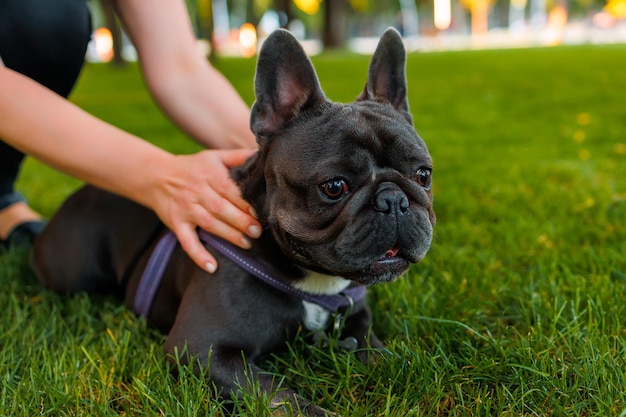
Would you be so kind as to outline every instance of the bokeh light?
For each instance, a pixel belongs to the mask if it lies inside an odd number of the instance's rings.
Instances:
[[[626,0],[609,0],[604,8],[607,12],[617,18],[626,18]]]
[[[242,56],[248,58],[254,56],[256,52],[257,38],[257,34],[254,25],[248,23],[244,23],[241,27],[239,33],[240,52]]]
[[[101,27],[96,29],[93,35],[97,58],[102,62],[110,62],[113,58],[114,53],[113,46],[113,40],[111,31],[107,28]]]
[[[434,0],[434,23],[438,30],[444,30],[450,27],[451,21],[451,0]]]
[[[293,0],[296,7],[305,13],[310,15],[314,15],[319,11],[321,0]]]

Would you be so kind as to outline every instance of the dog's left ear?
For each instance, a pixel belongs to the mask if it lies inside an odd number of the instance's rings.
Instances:
[[[365,88],[357,100],[358,101],[382,99],[387,101],[412,124],[412,118],[409,112],[407,96],[407,86],[405,64],[406,66],[406,53],[401,36],[395,28],[388,28],[381,37],[371,60],[368,73],[368,79]]]
[[[326,102],[326,98],[321,88],[313,66],[297,39],[288,31],[280,29],[273,32],[264,42],[258,60],[255,78],[255,89],[256,101],[252,108],[250,125],[257,138],[263,140],[281,128],[303,111]]]

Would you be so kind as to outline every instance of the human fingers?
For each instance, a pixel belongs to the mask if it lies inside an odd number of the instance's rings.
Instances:
[[[219,236],[242,248],[246,249],[251,246],[248,237],[256,239],[261,235],[262,229],[260,224],[256,218],[251,216],[248,211],[243,211],[241,207],[219,194],[214,190],[209,188],[200,196],[199,207],[200,211],[196,214],[199,226],[203,229]]]
[[[241,197],[239,188],[230,176],[229,165],[243,163],[253,151],[220,151],[208,150],[195,154],[176,157],[167,180],[163,182],[165,192],[160,194],[152,206],[164,222],[177,236],[183,249],[199,266],[210,272],[215,271],[217,267],[215,259],[200,242],[197,233],[197,226],[243,248],[250,248],[250,240],[246,237],[257,238],[261,233],[261,226],[254,216],[248,203]]]
[[[230,168],[232,164],[239,165],[252,153],[246,150],[238,150],[236,151],[207,151],[211,158],[217,158],[211,164],[211,173],[207,176],[208,188],[198,196],[201,203],[211,215],[240,231],[252,238],[259,238],[261,230],[261,226],[257,219],[254,211],[248,202],[242,198],[240,189],[230,175]]]
[[[172,228],[182,248],[195,263],[201,268],[212,274],[217,270],[218,265],[216,260],[206,249],[200,240],[198,234],[194,225],[190,223],[182,223]]]
[[[220,150],[216,151],[222,161],[226,167],[231,168],[238,166],[244,163],[246,160],[257,152],[257,150],[249,149],[235,149],[231,150]]]
[[[214,152],[215,157],[219,158],[223,169],[214,176],[211,176],[210,180],[212,188],[221,196],[236,206],[241,210],[248,213],[256,219],[256,214],[248,202],[244,200],[241,196],[240,190],[236,183],[232,180],[229,170],[243,164],[247,159],[253,155],[257,151],[246,149],[238,149],[234,150],[229,150],[207,151],[208,152]],[[225,219],[227,222],[229,217],[235,221],[228,222],[233,225],[244,224],[229,216]],[[257,223],[255,226],[259,226]]]
[[[213,217],[210,221],[205,223],[201,221],[199,227],[203,230],[221,238],[243,249],[250,249],[252,245],[251,239],[245,234],[227,223]]]

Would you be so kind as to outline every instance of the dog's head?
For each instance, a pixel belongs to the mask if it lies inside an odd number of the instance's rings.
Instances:
[[[256,102],[252,108],[251,127],[257,138],[260,151],[235,173],[244,197],[253,205],[262,222],[284,253],[302,267],[323,274],[343,277],[362,284],[372,284],[393,280],[424,257],[430,246],[435,218],[432,206],[431,182],[432,162],[426,145],[414,130],[408,108],[405,69],[406,54],[399,33],[389,28],[381,38],[371,61],[366,87],[354,103],[342,104],[328,101],[321,88],[312,64],[295,38],[285,30],[275,31],[265,42],[259,56],[255,81]]]

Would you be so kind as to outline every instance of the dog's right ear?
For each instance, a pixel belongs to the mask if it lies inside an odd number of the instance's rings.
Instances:
[[[393,28],[388,28],[381,37],[371,60],[368,73],[368,80],[362,93],[357,99],[357,101],[381,99],[387,101],[410,123],[412,123],[412,117],[409,111],[409,107],[407,98],[406,61],[406,51],[401,36],[397,30]]]
[[[259,55],[255,78],[255,89],[256,101],[252,108],[250,126],[258,139],[265,139],[288,123],[299,114],[311,108],[326,102],[325,96],[321,88],[313,66],[302,47],[293,35],[285,30],[279,29],[274,32],[265,40]]]

